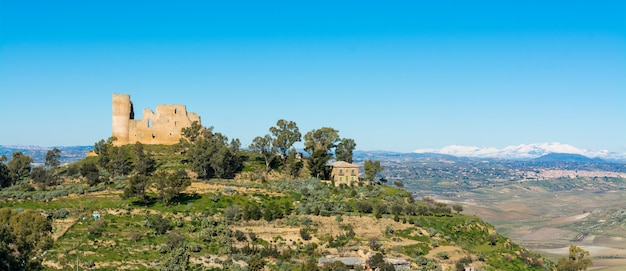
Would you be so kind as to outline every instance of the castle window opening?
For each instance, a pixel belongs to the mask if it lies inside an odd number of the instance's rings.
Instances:
[[[144,133],[141,133],[141,138],[144,138]]]
[[[152,135],[153,140],[156,136],[153,132]]]
[[[147,122],[147,126],[149,129],[152,125],[152,120],[150,119],[149,118]]]
[[[175,108],[174,110],[174,114],[177,114],[178,108]]]

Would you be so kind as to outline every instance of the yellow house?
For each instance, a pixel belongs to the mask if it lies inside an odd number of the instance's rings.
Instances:
[[[337,187],[341,184],[351,185],[354,183],[358,182],[359,170],[358,165],[353,164],[342,161],[338,161],[331,164],[332,168],[331,175],[331,181],[332,179]]]

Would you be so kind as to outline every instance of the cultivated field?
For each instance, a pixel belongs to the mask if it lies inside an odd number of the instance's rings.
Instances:
[[[619,182],[617,186],[599,185],[591,180],[585,184],[577,184],[575,189],[561,190],[530,182],[514,184],[502,187],[497,187],[460,192],[452,197],[436,197],[440,200],[463,203],[465,209],[463,213],[478,216],[495,226],[500,233],[527,247],[540,253],[556,262],[560,258],[567,255],[569,245],[576,245],[590,252],[593,262],[592,270],[624,270],[626,266],[626,191]]]

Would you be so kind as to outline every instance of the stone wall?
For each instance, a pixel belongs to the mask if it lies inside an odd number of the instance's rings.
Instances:
[[[157,105],[155,112],[150,109],[144,109],[143,114],[143,119],[134,119],[134,110],[130,95],[126,94],[117,94],[113,93],[112,106],[112,136],[116,137],[115,145],[133,144],[136,142],[140,142],[144,144],[164,144],[169,145],[178,143],[181,136],[182,128],[189,127],[195,121],[200,122],[200,116],[192,112],[187,112],[186,106],[181,104],[175,104]]]

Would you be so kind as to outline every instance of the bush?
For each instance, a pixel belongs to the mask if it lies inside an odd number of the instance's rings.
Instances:
[[[240,231],[241,230],[236,230],[234,234],[234,236],[237,241],[242,242],[247,240],[247,238],[244,232]]]
[[[53,217],[53,218],[58,219],[66,218],[69,213],[68,209],[62,208],[54,212]]]
[[[99,236],[102,232],[102,228],[105,227],[106,227],[107,223],[106,222],[103,218],[99,218],[93,222],[88,226],[88,233],[91,235]]]
[[[307,229],[303,228],[301,228],[300,231],[300,235],[303,240],[307,241],[311,239],[311,236]]]
[[[160,215],[149,215],[147,218],[146,222],[146,226],[150,228],[155,230],[155,233],[159,234],[163,234],[167,232],[167,231],[171,229],[170,221],[168,219],[164,218]]]

